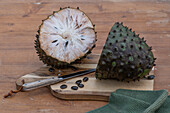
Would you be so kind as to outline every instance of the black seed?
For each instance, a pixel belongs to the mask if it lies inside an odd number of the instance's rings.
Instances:
[[[120,29],[120,33],[122,30],[123,29]]]
[[[79,9],[79,7],[76,8]]]
[[[67,47],[68,43],[68,41],[65,42],[65,47]]]
[[[70,6],[67,7],[70,8]]]
[[[81,38],[81,40],[86,40],[82,38]]]
[[[110,31],[109,34],[110,36]]]
[[[137,35],[134,34],[133,36],[135,37]]]
[[[126,39],[124,39],[124,42],[126,42]]]
[[[75,83],[78,85],[82,83],[82,80],[77,80]]]
[[[144,37],[141,39],[144,40]]]
[[[115,36],[111,37],[114,38],[115,38]]]
[[[123,34],[120,34],[120,38],[122,35]]]
[[[116,24],[119,24],[119,22],[116,22]]]
[[[95,27],[95,24],[93,24],[93,27]]]
[[[114,34],[116,31],[117,30],[113,30]]]
[[[133,41],[133,39],[130,40]]]
[[[61,6],[60,9],[61,10],[62,10]]]
[[[57,43],[56,45],[57,47],[59,43]]]
[[[148,57],[149,56],[145,56],[146,60]]]
[[[117,43],[118,43],[118,40],[114,41]]]
[[[146,78],[150,80],[151,80],[155,78],[155,76],[154,75],[150,75]]]
[[[129,46],[132,48],[133,48],[133,45]]]
[[[49,71],[52,72],[54,71],[54,68],[49,68]]]
[[[132,28],[128,29],[131,31],[132,31]]]
[[[126,35],[129,36],[129,34]]]
[[[78,90],[78,87],[76,86],[72,86],[71,89],[74,90]]]
[[[155,61],[157,58],[154,58]]]
[[[78,87],[83,88],[85,86],[82,84],[78,84]]]
[[[153,64],[153,66],[156,66],[156,64]]]
[[[117,29],[119,26],[120,25],[117,25]]]
[[[55,40],[51,43],[54,43],[58,41],[59,40]]]
[[[128,56],[133,56],[130,54],[128,54]]]
[[[87,82],[89,78],[88,77],[84,77],[83,80],[83,82]]]
[[[122,46],[121,44],[121,48],[124,48],[123,44]]]
[[[64,84],[59,87],[62,89],[66,89],[67,87],[68,86]]]
[[[110,47],[112,44],[113,43],[109,43]]]
[[[119,23],[123,25],[123,22]]]

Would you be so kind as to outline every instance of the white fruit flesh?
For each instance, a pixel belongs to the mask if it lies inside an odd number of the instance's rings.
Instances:
[[[96,36],[95,37],[95,32],[93,28],[93,25],[89,19],[82,11],[75,9],[70,8],[66,8],[62,10],[53,14],[54,15],[49,16],[49,18],[43,21],[43,23],[40,28],[40,35],[39,39],[41,48],[44,50],[47,55],[52,57],[60,61],[70,63],[83,56],[91,49],[95,42]]]

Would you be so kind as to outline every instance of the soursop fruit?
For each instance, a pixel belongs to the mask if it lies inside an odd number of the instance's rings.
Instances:
[[[145,38],[139,38],[139,34],[136,34],[134,30],[132,33],[132,30],[125,26],[123,26],[123,23],[116,22],[114,25],[111,29],[109,33],[108,37],[106,41],[99,60],[95,75],[97,79],[116,79],[122,81],[132,81],[138,80],[142,78],[150,72],[153,66],[155,66],[154,61],[155,63],[156,58],[154,58],[152,51],[152,47],[149,47],[144,39]]]
[[[67,8],[62,8],[61,7],[59,11],[54,11],[52,15],[48,16],[48,18],[42,21],[42,23],[39,28],[38,33],[36,36],[35,45],[39,58],[46,64],[57,68],[62,68],[66,67],[71,64],[86,57],[92,50],[95,46],[96,38],[96,33],[94,27],[95,27],[92,23],[88,16],[82,11],[78,8],[80,7],[75,8],[65,7]]]

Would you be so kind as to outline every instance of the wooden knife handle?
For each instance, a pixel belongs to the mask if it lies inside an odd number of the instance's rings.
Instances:
[[[28,91],[39,88],[53,84],[54,84],[63,80],[63,78],[53,77],[51,78],[45,79],[33,82],[23,84],[22,87],[22,91]]]

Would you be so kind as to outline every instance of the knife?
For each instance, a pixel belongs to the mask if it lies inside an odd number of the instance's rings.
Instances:
[[[28,91],[39,88],[50,85],[63,81],[67,79],[68,79],[80,76],[91,73],[96,71],[96,69],[88,69],[90,70],[81,71],[74,73],[72,73],[70,74],[57,77],[52,77],[50,78],[37,81],[28,83],[24,83],[22,86],[22,91]]]

